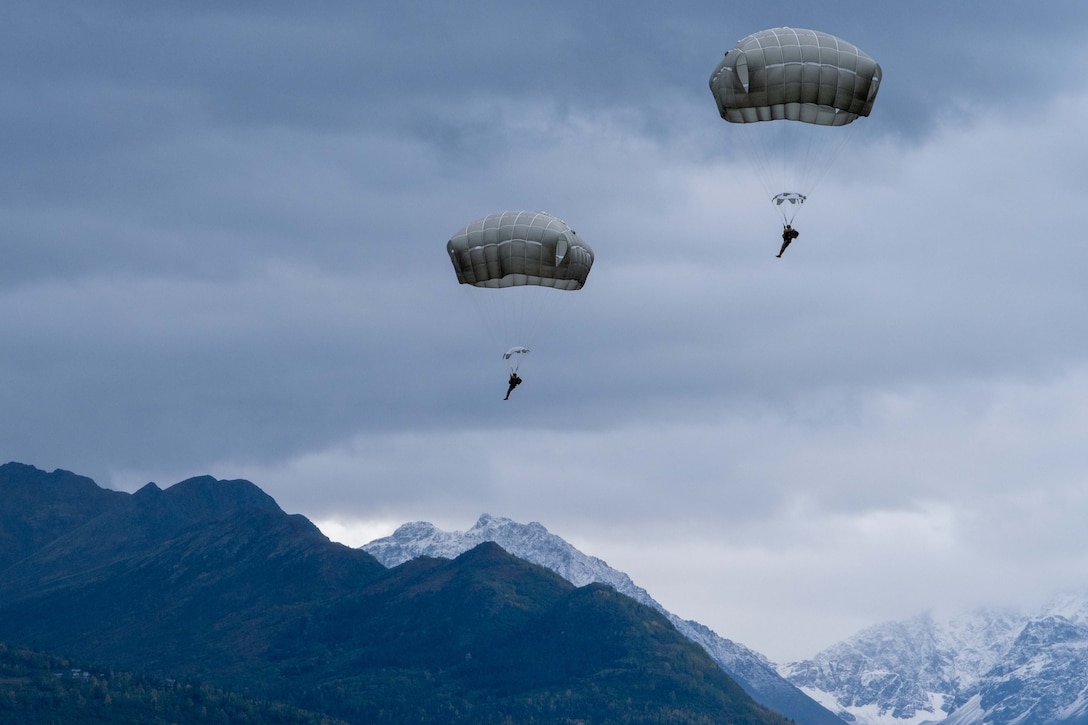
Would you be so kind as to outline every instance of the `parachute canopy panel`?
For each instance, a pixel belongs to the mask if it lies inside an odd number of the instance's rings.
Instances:
[[[807,197],[805,195],[795,192],[785,192],[774,195],[771,200],[773,205],[777,207],[785,206],[799,206],[804,203]]]
[[[790,120],[825,126],[842,126],[870,113],[878,91],[882,72],[877,62],[853,45],[832,35],[818,31],[783,27],[765,30],[743,38],[725,56],[712,73],[709,83],[723,120],[735,123],[748,123],[777,120]]]
[[[593,250],[565,222],[545,212],[507,211],[488,215],[469,224],[456,233],[448,242],[447,249],[460,283],[479,287],[498,288],[531,285],[567,290],[582,289],[593,262]]]

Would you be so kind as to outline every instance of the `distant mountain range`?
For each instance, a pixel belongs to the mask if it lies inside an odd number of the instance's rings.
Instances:
[[[799,725],[1088,725],[1088,594],[1070,594],[1032,612],[979,610],[941,621],[928,614],[869,628],[807,660],[775,666],[759,654],[666,611],[628,577],[574,548],[542,527],[485,515],[469,532],[443,532],[428,524],[412,523],[360,550],[333,543],[303,516],[286,514],[253,483],[198,477],[161,489],[151,483],[133,494],[104,490],[86,477],[11,463],[0,466],[0,645],[40,665],[51,654],[121,672],[147,696],[150,682],[184,681],[217,688],[216,699],[246,712],[290,713],[295,722],[334,717],[347,722],[542,723],[732,723],[736,725],[787,725],[782,713]],[[68,708],[92,696],[99,720],[110,712],[102,683],[62,682],[59,690],[41,689],[51,676],[21,676],[17,660],[3,677],[0,708],[64,697]],[[189,689],[170,707],[185,708],[196,702]]]
[[[842,720],[779,675],[772,664],[763,656],[742,645],[721,637],[702,624],[681,618],[667,611],[643,589],[635,585],[627,574],[614,569],[598,558],[583,553],[538,523],[521,524],[510,519],[483,514],[470,530],[463,532],[445,532],[426,522],[415,522],[402,525],[390,536],[373,541],[362,548],[386,566],[396,566],[419,557],[435,557],[453,559],[484,542],[494,542],[513,555],[548,568],[576,586],[601,583],[661,613],[686,637],[703,648],[754,700],[803,725],[842,725]]]
[[[721,637],[704,626],[669,613],[625,575],[592,556],[585,555],[537,523],[523,524],[486,514],[467,532],[444,532],[423,521],[403,525],[392,535],[361,547],[389,566],[421,556],[451,558],[483,541],[494,541],[511,553],[548,568],[577,585],[600,581],[663,613],[681,633],[699,645],[757,701],[802,724],[844,722],[867,725],[1088,725],[1088,594],[1066,595],[1033,612],[978,610],[939,622],[926,613],[904,622],[891,622],[871,627],[805,661],[776,666],[744,646]]]
[[[11,463],[0,466],[0,642],[63,656],[164,681],[183,678],[238,693],[248,701],[271,701],[355,723],[441,722],[446,723],[732,723],[736,725],[787,725],[784,717],[754,702],[702,649],[681,635],[662,614],[600,583],[577,586],[549,570],[516,557],[487,541],[451,560],[423,557],[388,569],[366,552],[331,542],[303,516],[285,514],[270,497],[249,482],[198,477],[161,489],[151,483],[133,494],[108,491],[76,474]],[[6,688],[0,704],[12,701]]]

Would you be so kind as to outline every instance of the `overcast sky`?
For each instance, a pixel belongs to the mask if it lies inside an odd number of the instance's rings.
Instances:
[[[101,2],[8,0],[0,6],[0,458],[88,475],[105,487],[132,492],[150,480],[164,487],[196,474],[249,479],[334,538],[358,546],[412,520],[464,531],[483,513],[536,522],[629,575],[667,608],[781,662],[806,657],[872,623],[982,604],[1030,604],[1061,588],[1088,586],[1088,256],[1079,217],[1088,191],[1088,4],[1077,2],[583,2]],[[862,119],[796,221],[802,237],[778,260],[780,224],[707,88],[710,71],[741,36],[782,25],[823,30],[853,42],[881,63],[885,77],[871,117]],[[468,221],[505,209],[546,210],[568,221],[597,253],[586,288],[557,296],[509,402],[500,353],[467,289],[457,285],[444,245]]]

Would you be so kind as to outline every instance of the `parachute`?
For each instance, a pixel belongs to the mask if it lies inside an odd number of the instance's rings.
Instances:
[[[473,301],[497,343],[507,350],[502,358],[514,373],[530,350],[528,346],[543,316],[554,300],[557,291],[575,291],[583,288],[593,263],[593,250],[564,221],[545,212],[505,211],[479,218],[462,228],[447,242],[447,250],[459,283],[470,287]]]
[[[850,43],[824,32],[783,27],[765,30],[743,38],[725,56],[711,74],[709,84],[722,118],[735,130],[741,150],[748,156],[784,225],[790,224],[806,199],[846,143],[849,124],[871,112],[883,75],[879,63]]]
[[[503,358],[508,364],[512,373],[516,372],[519,368],[522,357],[531,352],[528,348],[521,346],[516,346],[509,349],[504,353]]]
[[[785,224],[791,223],[794,217],[807,197],[805,195],[795,192],[783,192],[775,195],[770,199],[773,205],[780,210]]]

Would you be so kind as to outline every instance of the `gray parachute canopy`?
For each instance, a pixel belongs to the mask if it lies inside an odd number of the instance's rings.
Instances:
[[[709,82],[722,118],[732,123],[748,123],[777,120],[790,120],[826,126],[842,126],[870,113],[878,91],[882,73],[879,64],[852,44],[820,31],[786,28],[775,28],[756,33],[740,40],[716,67]]]
[[[545,212],[507,211],[488,215],[469,224],[456,233],[448,242],[447,249],[460,283],[478,287],[499,288],[530,285],[567,290],[582,289],[593,262],[593,251],[565,222]]]

